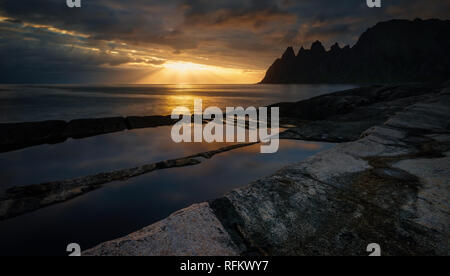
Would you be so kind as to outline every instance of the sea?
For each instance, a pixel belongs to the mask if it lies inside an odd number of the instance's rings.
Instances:
[[[226,152],[204,160],[199,165],[156,171],[126,180],[109,183],[99,189],[65,202],[53,205],[0,222],[0,255],[68,255],[66,248],[69,243],[78,243],[85,250],[106,241],[121,237],[167,217],[173,212],[191,205],[220,197],[233,189],[247,185],[253,181],[276,172],[284,166],[304,160],[321,151],[331,148],[334,144],[291,140],[281,140],[279,151],[273,154],[261,154],[259,144]],[[354,85],[125,85],[119,86],[93,85],[0,85],[0,123],[7,123],[52,120],[65,120],[121,116],[170,115],[174,108],[181,106],[193,109],[194,99],[202,99],[204,107],[216,106],[220,108],[231,107],[266,106],[273,103],[298,101],[324,94],[358,87]],[[229,145],[224,143],[175,143],[170,139],[171,126],[132,130],[79,139],[70,139],[62,143],[36,146],[0,154],[0,188],[30,185],[73,178],[137,166],[191,155],[220,148]]]

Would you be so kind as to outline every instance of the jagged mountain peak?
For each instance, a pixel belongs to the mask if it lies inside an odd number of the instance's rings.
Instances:
[[[311,47],[311,51],[317,53],[321,53],[326,52],[325,48],[322,43],[318,40],[314,42]]]
[[[333,52],[339,52],[341,49],[340,45],[338,45],[340,44],[336,42],[336,43],[331,46],[330,51]]]
[[[289,46],[286,50],[282,56],[282,59],[287,60],[285,59],[290,59],[295,57],[295,53],[293,47],[291,46]]]
[[[307,50],[302,46],[299,50],[297,56],[297,57],[304,56],[302,55],[306,54]]]
[[[385,83],[437,81],[448,78],[450,74],[450,39],[448,35],[450,31],[450,20],[441,20],[437,19],[417,20],[412,21],[408,20],[392,20],[378,23],[363,33],[353,47],[346,45],[343,49],[336,43],[327,52],[320,41],[314,42],[311,46],[311,50],[301,48],[298,53],[297,58],[293,59],[295,51],[290,46],[283,56],[284,62],[275,62],[266,73],[263,83]]]

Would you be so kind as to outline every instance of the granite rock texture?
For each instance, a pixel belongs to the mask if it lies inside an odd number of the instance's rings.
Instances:
[[[449,211],[450,183],[449,173],[450,169],[450,101],[449,88],[441,88],[437,91],[428,91],[419,102],[413,101],[394,112],[382,123],[365,130],[356,141],[341,144],[301,162],[284,168],[274,174],[251,183],[247,186],[232,191],[223,197],[204,204],[213,210],[214,216],[199,220],[197,215],[188,213],[179,224],[173,220],[164,220],[146,229],[160,229],[164,227],[183,229],[188,224],[192,225],[184,232],[172,231],[162,234],[144,230],[145,239],[139,239],[139,251],[131,251],[128,243],[134,245],[136,237],[141,235],[141,231],[114,242],[108,242],[88,251],[86,255],[127,255],[136,253],[166,255],[227,255],[366,255],[367,244],[378,243],[381,247],[382,255],[450,255],[450,215]],[[218,220],[228,234],[226,242],[217,243],[217,232],[205,233],[204,229],[217,225]],[[195,239],[200,235],[201,241]]]
[[[208,203],[201,203],[179,211],[173,214],[164,220],[147,227],[128,236],[102,244],[95,248],[83,252],[84,256],[102,255],[117,256],[190,256],[194,255],[205,256],[234,256],[239,254],[239,250],[210,207]]]
[[[424,101],[438,94],[445,86],[445,84],[409,84],[409,85],[373,86],[352,89],[320,96],[298,102],[290,103],[278,103],[271,106],[280,108],[280,118],[281,124],[288,124],[294,126],[281,135],[282,138],[307,140],[333,142],[345,142],[358,140],[362,132],[374,126],[381,125],[398,112],[402,111],[406,107]]]

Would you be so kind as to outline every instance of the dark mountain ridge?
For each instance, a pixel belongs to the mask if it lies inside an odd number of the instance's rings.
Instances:
[[[439,81],[447,79],[450,74],[450,20],[431,19],[427,20],[417,19],[413,21],[405,20],[393,20],[379,23],[362,34],[357,42],[353,47],[347,46],[341,48],[337,42],[327,51],[319,40],[314,42],[309,50],[301,47],[296,56],[293,47],[288,47],[284,54],[271,65],[261,83],[389,83]]]

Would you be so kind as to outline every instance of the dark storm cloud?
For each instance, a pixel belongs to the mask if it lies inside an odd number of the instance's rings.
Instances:
[[[83,1],[83,7],[80,9],[70,9],[66,7],[65,0],[42,0],[38,2],[33,0],[23,0],[19,1],[3,0],[0,4],[0,12],[5,16],[24,21],[55,26],[63,29],[79,31],[90,35],[92,39],[115,40],[120,40],[135,43],[153,43],[169,45],[175,48],[191,48],[197,46],[189,39],[184,37],[179,31],[174,29],[166,22],[168,17],[176,18],[178,4],[171,4],[153,5],[151,1],[121,1],[111,0]],[[152,2],[158,4],[156,0]]]
[[[69,82],[74,79],[82,81],[86,80],[86,75],[93,73],[104,75],[117,71],[113,67],[133,62],[137,63],[162,64],[160,60],[147,60],[140,58],[114,54],[112,52],[116,45],[99,41],[91,41],[83,37],[71,34],[63,34],[45,29],[26,26],[17,20],[7,20],[6,23],[0,24],[0,69],[0,82],[12,82],[16,83],[27,82]],[[90,79],[95,80],[95,76]]]
[[[261,0],[255,1],[212,1],[196,0],[182,6],[186,9],[184,24],[188,26],[193,26],[216,27],[224,29],[230,28],[231,29],[246,29],[259,30],[271,24],[275,24],[290,25],[295,23],[297,16],[286,8],[282,1],[265,1]]]
[[[450,12],[450,1],[426,0],[384,0],[382,9],[368,9],[364,0],[335,1],[331,0],[174,0],[98,0],[94,1],[82,0],[82,9],[68,9],[64,0],[0,0],[0,17],[9,18],[1,22],[0,47],[1,71],[12,75],[36,70],[61,73],[72,71],[92,73],[97,70],[103,72],[113,69],[107,68],[130,63],[161,64],[167,59],[188,56],[204,60],[214,65],[238,66],[242,68],[263,69],[287,46],[306,46],[318,39],[328,46],[337,41],[343,44],[353,44],[363,31],[377,22],[394,18],[413,19],[417,17],[447,19]],[[131,56],[125,52],[115,55],[110,52],[121,48],[124,42],[129,48],[136,47],[156,50]],[[39,25],[44,25],[75,33],[51,32]],[[35,29],[23,23],[38,25]],[[6,81],[4,75],[0,81]]]

